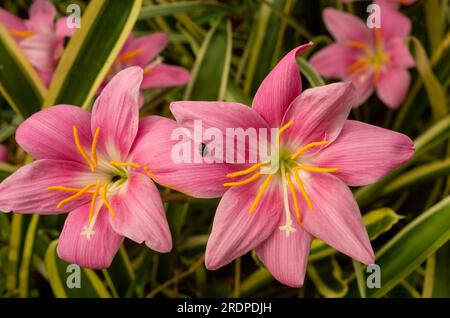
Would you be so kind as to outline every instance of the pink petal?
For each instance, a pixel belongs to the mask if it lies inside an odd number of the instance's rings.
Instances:
[[[405,44],[405,40],[401,38],[395,38],[388,41],[387,51],[389,52],[390,58],[393,64],[399,67],[409,68],[415,66],[415,61]]]
[[[159,64],[146,71],[150,73],[145,74],[142,84],[142,88],[146,89],[149,88],[161,88],[178,86],[183,85],[190,81],[191,77],[189,71],[182,67],[164,64]]]
[[[168,35],[162,32],[158,32],[153,34],[142,36],[129,42],[126,47],[126,51],[121,52],[123,53],[133,51],[142,51],[142,53],[133,58],[133,63],[144,68],[147,64],[153,60],[160,52],[162,52],[167,45],[168,41]]]
[[[50,72],[53,72],[56,66],[54,56],[55,45],[56,43],[54,35],[44,34],[40,33],[29,37],[23,40],[19,44],[22,50],[29,60],[32,65],[39,70]]]
[[[374,75],[373,68],[356,76],[348,76],[345,80],[351,81],[356,91],[354,105],[353,107],[356,108],[360,106],[365,103],[374,92]]]
[[[258,256],[267,268],[277,280],[284,284],[294,288],[298,288],[302,286],[304,281],[308,260],[308,256],[312,239],[311,235],[302,228],[297,228],[297,231],[288,235],[279,229],[275,229],[268,239],[263,242],[256,250]],[[285,224],[285,218],[277,225],[281,226]]]
[[[294,124],[284,132],[282,140],[286,140],[289,147],[298,148],[311,142],[316,142],[326,140],[331,143],[339,134],[347,118],[354,103],[355,93],[352,84],[348,82],[346,83],[336,83],[309,89],[304,91],[298,98],[294,100],[287,113],[283,122],[288,122],[294,119]]]
[[[45,71],[37,70],[40,79],[41,79],[45,86],[49,86],[53,77],[54,70],[49,71]]]
[[[0,8],[0,23],[3,24],[6,29],[11,30],[22,31],[26,31],[26,27],[23,21],[9,12],[2,8]]]
[[[383,39],[387,41],[397,37],[404,38],[408,36],[411,32],[411,21],[409,18],[395,10],[394,10],[383,2],[379,3],[381,11],[381,31]]]
[[[80,142],[87,153],[90,153],[92,138],[90,126],[90,113],[78,107],[67,105],[57,105],[35,113],[21,124],[16,131],[16,141],[23,149],[36,159],[55,159],[75,161],[80,163],[87,164],[76,147],[73,131],[73,126],[76,126]]]
[[[172,156],[172,152],[180,141],[177,139],[172,139],[172,134],[178,127],[175,121],[163,117],[155,116],[150,116],[142,119],[139,124],[139,131],[132,149],[130,160],[149,167],[155,181],[165,186],[188,194],[195,197],[212,198],[221,196],[228,189],[222,185],[230,180],[225,175],[237,170],[241,165],[220,164],[195,163],[193,156],[195,151],[199,151],[192,142],[189,148],[190,152],[188,162],[176,162]]]
[[[409,160],[414,153],[414,146],[412,141],[405,135],[389,130],[352,120],[347,120],[338,138],[329,146],[319,153],[314,165],[320,167],[332,167],[339,168],[339,171],[333,174],[350,186],[362,186],[375,182],[389,172]]]
[[[35,213],[46,214],[63,213],[78,207],[87,202],[91,199],[90,195],[84,195],[77,199],[69,202],[60,208],[56,208],[57,204],[64,199],[70,197],[74,193],[53,190],[49,190],[48,187],[53,186],[62,186],[80,189],[91,183],[95,183],[95,177],[91,175],[84,165],[76,162],[57,160],[42,159],[29,164],[19,169],[1,183],[0,184],[0,210],[5,212],[14,211],[20,213]]]
[[[339,42],[345,43],[345,41],[350,40],[356,41],[364,43],[371,43],[371,36],[370,29],[366,27],[365,23],[362,20],[355,16],[332,8],[326,8],[323,12],[323,18],[327,29],[336,41]]]
[[[67,25],[67,21],[68,17],[61,17],[63,18],[59,18],[56,22],[56,38],[59,39],[64,40],[65,37],[70,37],[74,34],[77,29],[75,28],[69,28]]]
[[[46,0],[35,0],[31,6],[29,12],[30,19],[26,23],[31,30],[35,32],[48,32],[52,31],[54,19],[57,13],[56,9],[50,1]]]
[[[165,253],[170,251],[172,247],[172,241],[170,232],[159,191],[150,179],[146,175],[138,173],[134,173],[129,176],[127,184],[120,192],[112,197],[110,202],[117,215],[110,217],[110,222],[115,232],[132,240],[138,243],[145,242],[148,247],[159,252]]]
[[[319,51],[312,56],[310,60],[310,64],[314,67],[317,72],[323,76],[327,77],[340,78],[344,78],[347,74],[347,67],[352,64],[355,60],[356,53],[354,49],[347,45],[336,43],[328,46]]]
[[[312,46],[312,43],[308,43],[292,50],[282,58],[270,73],[264,79],[255,95],[252,108],[257,111],[268,123],[275,127],[280,124],[284,114],[290,104],[300,93],[302,88],[299,68],[296,61],[296,56]]]
[[[378,97],[382,100],[384,104],[391,108],[395,108],[399,107],[403,103],[407,96],[410,83],[411,77],[408,71],[402,68],[388,68],[383,72],[381,74],[376,88]]]
[[[234,186],[225,193],[219,204],[214,220],[211,234],[208,241],[206,250],[205,261],[206,267],[211,270],[217,269],[227,264],[251,250],[257,247],[275,231],[282,212],[282,201],[277,180],[272,180],[253,213],[249,216],[249,211],[252,204],[264,179],[261,178],[258,182],[254,182],[246,185]]]
[[[95,233],[88,240],[86,236],[81,234],[86,226],[88,226],[88,219],[90,204],[86,204],[76,209],[69,213],[60,236],[57,249],[58,256],[66,262],[77,264],[84,268],[101,269],[109,267],[124,238],[114,231],[109,223],[108,212],[106,208],[102,207],[98,214],[96,222],[93,229]]]
[[[92,135],[99,127],[100,129],[98,144],[98,149],[102,152],[107,153],[111,160],[119,161],[125,158],[128,154],[137,133],[139,122],[139,91],[143,76],[143,70],[139,67],[130,67],[118,73],[112,79],[105,87],[100,95],[95,102],[92,112],[91,125]]]
[[[374,254],[357,204],[350,190],[343,182],[333,175],[326,173],[306,173],[302,178],[306,191],[312,202],[315,211],[305,210],[303,218],[304,228],[312,235],[322,240],[339,251],[365,264],[370,264],[374,263]]]

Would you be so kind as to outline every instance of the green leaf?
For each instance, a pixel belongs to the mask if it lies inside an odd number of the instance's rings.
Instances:
[[[449,196],[426,211],[410,223],[404,228],[376,253],[376,263],[381,267],[381,289],[367,289],[368,297],[381,297],[387,293],[413,271],[423,262],[450,239],[450,230],[448,225],[450,224],[450,197]]]
[[[448,242],[443,246],[433,255],[427,260],[425,279],[423,293],[422,297],[429,298],[450,298],[450,274],[449,270],[450,266],[450,242]]]
[[[308,265],[308,276],[313,282],[318,292],[323,296],[329,298],[340,298],[345,296],[348,291],[348,286],[343,277],[342,270],[336,260],[333,257],[328,259],[322,260]]]
[[[42,102],[47,90],[35,70],[14,40],[2,24],[0,24],[0,92],[20,118],[24,119],[30,116],[41,108]]]
[[[140,20],[156,17],[167,16],[173,15],[179,13],[189,13],[191,12],[208,10],[209,13],[212,10],[223,10],[227,7],[223,5],[214,1],[204,1],[200,2],[188,1],[179,1],[179,2],[151,5],[146,6],[141,9],[138,18]]]
[[[19,262],[19,256],[22,238],[22,231],[23,215],[19,214],[13,214],[11,224],[9,241],[8,260],[6,267],[6,271],[7,275],[6,280],[6,288],[10,293],[14,292],[17,286],[17,282]]]
[[[321,76],[317,73],[314,69],[303,57],[299,56],[298,58],[297,56],[297,62],[300,68],[301,72],[301,73],[308,81],[311,87],[323,86],[325,83]]]
[[[45,264],[48,274],[49,282],[54,294],[58,298],[109,298],[111,297],[105,285],[93,270],[87,269],[81,269],[80,274],[80,288],[69,288],[67,285],[67,281],[72,272],[68,271],[69,264],[58,258],[57,253],[56,255],[57,240],[54,240],[49,246],[45,256]]]
[[[39,223],[39,214],[34,214],[31,218],[26,234],[24,243],[22,259],[19,271],[19,297],[29,297],[29,287],[31,264],[32,259],[33,255],[34,245],[36,235],[37,227]]]
[[[231,60],[232,46],[232,35],[231,22],[227,21],[224,23],[214,23],[204,40],[198,54],[192,70],[192,79],[186,89],[183,99],[188,100],[198,100],[209,101],[224,100],[227,88]]]
[[[119,296],[123,297],[128,296],[133,294],[134,281],[136,276],[130,260],[126,250],[123,244],[119,249],[119,250],[110,266],[107,270],[107,274],[105,276],[109,275],[111,282]]]
[[[445,1],[439,0],[429,0],[424,3],[425,11],[425,16],[427,24],[427,31],[432,53],[437,48],[443,36],[445,30],[446,24],[446,10],[444,9]]]
[[[141,6],[142,0],[125,1],[103,0],[90,1],[81,20],[81,28],[77,30],[66,48],[52,80],[47,97],[44,102],[45,107],[57,104],[69,104],[87,107],[98,88],[110,69],[116,57],[131,31]]]

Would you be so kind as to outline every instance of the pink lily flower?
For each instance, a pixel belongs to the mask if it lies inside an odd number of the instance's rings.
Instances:
[[[201,120],[203,127],[215,127],[225,134],[226,128],[279,128],[276,140],[280,145],[278,154],[272,154],[272,158],[278,158],[279,170],[263,173],[260,167],[267,167],[271,162],[259,162],[255,164],[227,164],[236,171],[227,174],[228,181],[222,185],[223,196],[218,206],[206,252],[206,268],[213,270],[221,267],[251,250],[255,249],[259,258],[278,281],[289,286],[298,287],[303,284],[312,237],[317,237],[343,253],[366,264],[374,263],[374,254],[357,204],[348,186],[360,186],[374,182],[409,159],[414,151],[412,141],[402,134],[356,121],[347,119],[354,102],[355,94],[351,83],[337,83],[309,89],[301,93],[301,81],[295,57],[311,44],[298,47],[287,54],[264,80],[256,94],[251,108],[238,103],[216,102],[173,102],[170,107],[179,124],[189,130],[194,120]],[[209,180],[212,185],[219,178],[211,173]],[[200,178],[190,178],[193,185]],[[204,164],[205,168],[215,164]]]
[[[40,77],[45,85],[49,85],[59,60],[64,50],[64,46],[65,38],[72,36],[76,29],[69,29],[66,23],[67,17],[60,18],[55,21],[55,17],[57,12],[53,4],[47,0],[35,0],[29,10],[29,20],[23,20],[0,8],[0,21],[15,39],[31,63],[36,69]]]
[[[375,1],[379,4],[382,3],[389,5],[393,8],[396,9],[401,5],[410,5],[414,4],[417,0],[379,0]],[[344,3],[359,2],[364,0],[344,0]]]
[[[70,211],[59,239],[57,250],[59,257],[70,263],[75,263],[88,268],[104,268],[109,266],[124,237],[139,243],[145,242],[148,247],[162,253],[170,251],[172,247],[171,236],[160,195],[153,181],[159,173],[164,181],[164,174],[173,175],[173,167],[159,167],[160,139],[167,123],[175,121],[157,116],[151,116],[139,120],[139,109],[138,105],[139,89],[143,76],[143,70],[138,67],[131,67],[120,72],[109,82],[94,104],[92,114],[78,107],[67,105],[57,105],[36,113],[19,126],[15,136],[18,144],[37,160],[21,168],[0,184],[0,210],[5,212],[28,213],[36,212],[43,215],[64,213]]]
[[[368,29],[363,21],[352,15],[330,8],[324,10],[323,15],[326,27],[337,42],[330,45],[313,55],[309,63],[323,76],[337,78],[346,81],[352,81],[358,93],[358,99],[355,106],[363,104],[375,90],[379,98],[390,108],[398,108],[406,98],[411,78],[407,69],[415,65],[414,59],[405,45],[405,38],[410,34],[411,22],[407,17],[387,7],[382,4],[381,15],[381,28]]]
[[[156,88],[162,88],[178,86],[186,84],[191,78],[189,71],[182,67],[162,63],[164,59],[158,55],[167,45],[168,41],[168,36],[164,33],[155,33],[136,38],[131,33],[116,59],[104,83],[105,84],[116,74],[123,69],[132,66],[139,66],[144,69],[144,77],[141,88],[143,89]]]

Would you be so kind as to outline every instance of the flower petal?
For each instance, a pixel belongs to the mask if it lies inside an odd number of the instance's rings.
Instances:
[[[296,61],[296,56],[308,48],[312,46],[312,43],[308,43],[292,50],[282,58],[269,74],[264,79],[255,95],[252,106],[266,121],[274,127],[279,125],[288,107],[291,103],[300,93],[302,88],[299,68]]]
[[[206,267],[211,270],[217,269],[227,264],[258,246],[273,233],[279,223],[282,207],[282,201],[277,180],[273,180],[264,193],[256,208],[250,216],[249,214],[250,208],[263,181],[262,177],[258,182],[233,187],[225,193],[219,204],[214,220],[211,234],[207,244],[205,260]]]
[[[186,140],[180,141],[177,139],[173,139],[172,135],[179,127],[175,121],[159,116],[151,116],[141,119],[139,125],[139,131],[132,149],[131,154],[130,161],[136,162],[144,166],[148,165],[150,173],[154,176],[155,181],[165,186],[188,194],[195,197],[212,198],[221,196],[228,189],[222,184],[229,181],[226,175],[237,170],[242,165],[236,165],[216,163],[210,164],[203,162],[196,163],[194,157],[194,151],[200,152],[195,147],[193,140],[190,142],[187,150],[188,154],[179,154],[176,150],[177,145],[182,144]],[[183,161],[179,161],[174,157],[178,155],[182,156],[186,155]]]
[[[44,34],[40,33],[29,37],[23,40],[19,44],[22,50],[29,60],[32,65],[39,70],[49,72],[53,72],[56,66],[55,64],[54,53],[55,44],[56,44],[54,35],[48,34]]]
[[[74,34],[77,29],[75,28],[69,28],[67,25],[67,20],[70,18],[66,17],[61,17],[63,18],[59,18],[56,22],[56,32],[55,34],[57,39],[62,40],[64,40],[65,37],[70,37]]]
[[[323,18],[327,29],[333,37],[337,42],[344,42],[348,40],[356,41],[364,43],[371,43],[371,36],[370,29],[366,27],[363,21],[357,17],[351,14],[340,11],[336,9],[330,8],[326,8],[323,12]]]
[[[349,81],[345,83],[335,83],[306,90],[296,99],[294,100],[287,113],[283,122],[288,122],[294,119],[294,124],[283,133],[283,140],[287,140],[288,146],[295,149],[305,145],[311,142],[316,142],[326,140],[331,143],[339,134],[347,118],[354,103],[355,93],[353,86]]]
[[[88,225],[88,220],[90,204],[86,204],[76,209],[69,213],[66,220],[58,242],[57,251],[59,257],[69,263],[77,264],[84,268],[101,269],[109,267],[124,238],[117,234],[112,228],[109,222],[107,209],[103,206],[98,214],[96,222],[93,229],[95,231],[88,241],[86,236],[81,234]]]
[[[303,217],[304,229],[314,236],[322,240],[339,251],[365,264],[370,264],[374,263],[374,254],[357,204],[350,190],[343,182],[333,175],[326,173],[305,173],[301,177],[305,186],[306,191],[312,202],[315,211],[306,210]]]
[[[372,68],[368,70],[355,76],[351,75],[345,80],[351,81],[356,91],[354,104],[353,107],[356,108],[360,106],[366,102],[373,93],[375,88],[374,87],[374,72]]]
[[[415,62],[413,57],[408,49],[405,44],[405,40],[401,38],[394,38],[389,41],[387,46],[387,50],[389,53],[390,58],[393,64],[399,67],[410,68],[415,66]]]
[[[317,72],[323,76],[327,77],[340,78],[344,78],[347,74],[347,67],[352,64],[355,60],[356,53],[354,48],[352,48],[349,46],[338,43],[334,43],[320,50],[312,56],[310,60],[310,64],[314,67]]]
[[[82,188],[91,183],[95,183],[86,166],[79,163],[69,161],[42,159],[29,164],[19,169],[1,183],[0,184],[0,210],[5,212],[14,211],[20,213],[35,213],[46,214],[61,213],[69,211],[89,201],[91,197],[88,195],[83,195],[79,199],[73,200],[64,205],[60,208],[56,208],[57,204],[64,199],[70,197],[73,193],[54,190],[49,190],[48,187],[53,186],[63,186],[71,188]]]
[[[100,129],[98,144],[98,149],[108,155],[110,159],[119,161],[125,158],[128,154],[137,133],[139,122],[139,91],[143,76],[143,70],[139,67],[130,67],[118,73],[105,87],[93,106],[91,125],[92,135],[99,127]]]
[[[148,247],[156,251],[164,253],[169,252],[172,247],[172,241],[170,232],[159,191],[150,179],[143,174],[137,173],[132,173],[125,187],[117,194],[112,197],[110,202],[117,215],[110,217],[110,222],[115,232],[132,240],[138,243],[145,242]]]
[[[411,79],[409,72],[405,69],[401,68],[389,68],[382,72],[376,87],[378,97],[382,100],[384,104],[391,108],[398,108],[403,103],[406,98]]]
[[[375,182],[389,172],[409,160],[414,153],[414,146],[412,141],[405,135],[389,130],[352,120],[347,120],[339,136],[334,142],[319,153],[314,165],[320,167],[335,167],[340,169],[334,175],[338,177],[350,186],[362,186]]]
[[[75,161],[81,163],[86,164],[85,160],[77,149],[74,138],[73,130],[73,126],[76,126],[80,142],[83,147],[89,153],[92,141],[92,137],[90,127],[90,113],[87,111],[78,107],[67,105],[57,105],[35,113],[21,124],[16,131],[16,141],[23,149],[36,159],[53,159]]]
[[[5,28],[9,30],[24,31],[26,30],[26,27],[23,21],[18,17],[17,17],[6,10],[2,8],[0,8],[0,23],[4,25]]]
[[[142,52],[132,59],[133,63],[144,68],[148,63],[152,60],[161,52],[162,52],[167,45],[168,41],[168,35],[162,32],[158,32],[153,34],[142,36],[129,42],[126,47],[126,51],[121,52],[124,53],[132,51],[137,51]]]
[[[385,41],[398,37],[403,38],[407,37],[411,32],[411,21],[409,18],[395,10],[387,4],[383,2],[377,4],[381,5],[380,6],[381,16],[381,30],[382,36]]]
[[[183,85],[190,81],[191,77],[189,71],[182,67],[164,64],[158,64],[148,70],[149,73],[145,74],[142,84],[142,88],[146,89],[149,88],[161,88],[178,86]]]
[[[53,27],[53,23],[57,12],[55,7],[50,1],[46,0],[35,0],[31,6],[29,10],[29,14],[30,18],[26,23],[31,30],[35,32],[50,32]]]
[[[311,235],[302,228],[297,228],[296,232],[291,233],[287,236],[285,232],[277,229],[262,244],[256,248],[257,255],[267,268],[277,280],[284,284],[294,288],[298,288],[302,286],[304,281],[308,260],[308,256],[312,239]],[[281,226],[285,224],[285,219],[278,224]]]

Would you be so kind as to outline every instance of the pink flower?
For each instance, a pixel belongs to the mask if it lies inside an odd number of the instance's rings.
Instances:
[[[0,162],[7,162],[8,158],[8,150],[6,146],[2,144],[0,144]]]
[[[78,107],[67,105],[57,105],[36,113],[19,126],[15,136],[18,144],[37,160],[21,168],[0,184],[0,211],[22,213],[59,214],[70,210],[58,243],[58,255],[68,262],[91,268],[101,268],[108,267],[124,237],[140,243],[144,242],[150,248],[159,252],[169,252],[172,246],[171,237],[160,195],[153,181],[160,175],[163,180],[175,170],[169,164],[158,166],[160,162],[161,136],[168,134],[176,123],[171,120],[157,116],[151,116],[139,120],[138,95],[144,71],[138,67],[132,67],[118,73],[108,84],[94,104],[92,114]]]
[[[410,5],[414,4],[417,0],[377,0],[379,1],[375,1],[379,4],[386,4],[392,6],[390,7],[395,9],[398,8],[399,5]],[[344,0],[344,3],[359,2],[364,0]]]
[[[144,77],[141,88],[143,89],[154,88],[161,88],[177,86],[186,84],[191,78],[190,73],[184,68],[163,63],[163,58],[157,55],[167,46],[168,40],[168,36],[164,33],[156,33],[136,38],[131,33],[116,59],[105,81],[105,85],[116,73],[123,69],[132,66],[141,66],[144,70]]]
[[[47,0],[35,0],[30,8],[28,20],[23,20],[0,8],[0,23],[2,23],[16,40],[30,62],[37,70],[39,75],[47,86],[50,82],[59,60],[64,50],[64,42],[66,37],[71,37],[75,30],[68,28],[66,21],[66,17],[60,18],[55,21],[55,17],[57,12],[52,3]]]
[[[313,55],[310,61],[314,68],[323,76],[337,78],[347,81],[352,81],[359,95],[356,104],[358,106],[365,102],[375,89],[379,98],[390,108],[398,108],[406,98],[410,82],[410,75],[407,69],[415,65],[414,61],[404,42],[406,37],[410,34],[411,22],[407,17],[382,5],[381,14],[381,28],[368,29],[363,21],[354,16],[331,8],[325,9],[323,15],[326,27],[337,42],[330,45]]]
[[[227,164],[236,170],[227,174],[228,181],[223,186],[223,196],[218,206],[206,252],[206,265],[208,269],[217,269],[253,249],[269,271],[281,282],[292,287],[298,287],[303,284],[312,237],[317,237],[342,252],[366,264],[374,263],[374,254],[357,204],[348,186],[360,186],[374,182],[409,159],[414,151],[412,141],[404,135],[360,122],[347,119],[354,102],[354,90],[351,83],[337,83],[306,90],[301,94],[301,81],[295,56],[311,45],[303,45],[289,52],[263,81],[254,98],[252,108],[236,103],[214,102],[173,102],[170,108],[180,125],[190,129],[194,120],[202,120],[203,127],[216,127],[224,133],[226,128],[280,128],[275,142],[279,142],[279,170],[265,174],[259,168],[267,166],[270,162],[260,162],[256,164]],[[209,179],[211,186],[219,179],[212,173]],[[190,179],[193,185],[200,178],[193,175]]]

